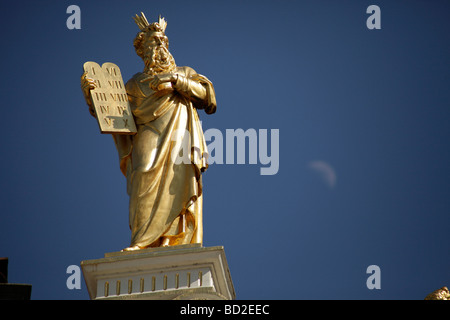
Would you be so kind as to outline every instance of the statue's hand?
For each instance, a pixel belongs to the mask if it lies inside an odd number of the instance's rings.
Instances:
[[[89,96],[90,90],[95,89],[96,87],[96,85],[94,79],[87,77],[87,72],[84,72],[81,77],[81,87],[83,91],[84,94],[85,92],[85,96]]]
[[[90,91],[96,88],[96,85],[94,79],[87,77],[87,72],[84,72],[81,77],[81,88],[83,92],[87,105],[88,103],[89,108],[89,112],[90,112],[92,116],[96,117],[92,101],[92,99]]]
[[[165,89],[172,88],[172,83],[176,82],[178,78],[178,75],[174,73],[166,73],[162,74],[159,74],[145,78],[140,81],[141,83],[148,82],[151,89],[155,91],[163,90]]]

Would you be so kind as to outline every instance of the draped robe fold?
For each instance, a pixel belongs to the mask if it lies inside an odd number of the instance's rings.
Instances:
[[[214,113],[216,108],[214,88],[209,80],[188,67],[177,67],[176,72],[180,77],[170,90],[154,91],[149,88],[148,82],[139,82],[149,76],[142,73],[136,74],[125,84],[131,108],[138,130],[135,136],[113,135],[119,155],[121,172],[127,177],[127,192],[130,198],[129,207],[129,223],[131,231],[131,246],[148,247],[158,247],[164,242],[169,245],[196,243],[202,243],[203,236],[202,215],[202,172],[206,170],[208,153],[197,111],[197,109],[204,109],[207,114]],[[180,159],[189,159],[189,161],[180,161]],[[183,154],[187,151],[189,155]]]

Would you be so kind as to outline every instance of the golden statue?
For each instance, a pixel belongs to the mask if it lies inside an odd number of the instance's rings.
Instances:
[[[136,73],[125,85],[126,94],[136,127],[136,134],[112,133],[119,155],[121,172],[127,177],[127,192],[130,198],[129,207],[129,224],[131,231],[131,244],[124,251],[138,250],[143,248],[195,243],[202,243],[203,238],[202,215],[202,174],[207,168],[207,149],[197,110],[202,108],[208,115],[216,112],[216,101],[213,85],[207,78],[197,73],[190,67],[177,67],[174,59],[168,49],[169,42],[165,32],[167,24],[164,18],[159,17],[159,21],[149,24],[144,14],[137,15],[134,19],[140,30],[134,40],[135,51],[145,64],[143,72]],[[81,76],[81,86],[90,111],[95,118],[100,114],[94,108],[92,93],[97,86],[96,82],[85,73]],[[173,153],[184,150],[175,148],[182,141],[189,141],[189,149],[188,162],[175,162]]]

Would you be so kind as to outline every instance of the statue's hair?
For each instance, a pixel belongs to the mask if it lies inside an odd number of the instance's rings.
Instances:
[[[143,53],[142,44],[143,40],[144,42],[145,32],[140,31],[136,36],[133,42],[134,47],[137,55],[143,59],[144,58]]]

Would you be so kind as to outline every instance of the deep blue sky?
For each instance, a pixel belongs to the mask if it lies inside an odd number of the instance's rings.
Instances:
[[[167,33],[177,65],[188,65],[214,82],[218,105],[217,113],[209,116],[200,111],[204,129],[217,128],[225,135],[226,129],[279,129],[279,172],[271,176],[259,175],[261,164],[213,164],[204,175],[204,246],[224,246],[238,299],[422,299],[431,291],[450,284],[450,62],[450,2],[442,1],[199,1],[19,1],[0,3],[2,128],[0,243],[0,256],[9,257],[9,282],[33,284],[32,299],[89,299],[83,280],[81,291],[66,288],[66,267],[127,247],[130,240],[125,179],[119,171],[117,155],[111,136],[100,134],[95,120],[89,114],[79,86],[84,61],[115,62],[121,69],[125,81],[144,68],[131,43],[138,30],[131,17],[142,11],[154,22],[160,13],[168,22]],[[81,30],[66,29],[66,8],[73,3],[81,7]],[[381,7],[381,30],[368,30],[366,8],[373,3]],[[381,268],[381,290],[368,290],[366,268],[375,264]],[[319,172],[318,163],[329,170],[328,177]],[[335,173],[335,184],[325,179]]]

